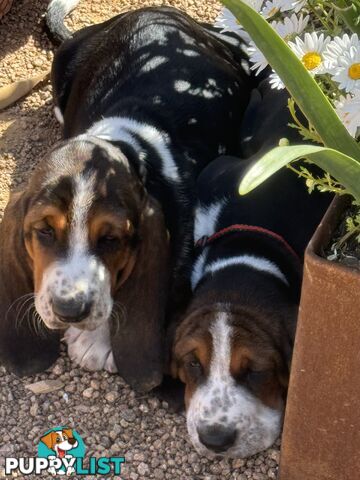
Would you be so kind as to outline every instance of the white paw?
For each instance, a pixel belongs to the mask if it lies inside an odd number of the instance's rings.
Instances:
[[[54,114],[59,123],[62,125],[64,124],[64,118],[59,107],[57,106],[55,107],[54,108]]]
[[[84,330],[80,330],[74,327],[69,327],[65,333],[64,337],[68,347],[69,358],[83,368],[92,371],[106,370],[111,373],[117,373],[110,342],[110,336],[108,322],[94,330],[90,331]]]

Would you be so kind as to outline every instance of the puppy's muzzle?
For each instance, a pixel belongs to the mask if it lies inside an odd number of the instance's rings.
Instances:
[[[91,311],[92,305],[91,301],[80,298],[63,299],[56,297],[52,297],[52,306],[53,312],[57,318],[61,321],[65,323],[78,323],[88,317]]]
[[[212,451],[216,453],[223,453],[225,452],[234,445],[236,438],[236,430],[234,429],[225,428],[221,426],[207,426],[198,428],[198,434],[200,442],[207,448]]]

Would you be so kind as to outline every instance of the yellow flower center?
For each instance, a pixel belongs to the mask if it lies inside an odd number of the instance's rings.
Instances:
[[[356,63],[351,65],[348,71],[349,77],[354,80],[359,80],[360,78],[360,63]]]
[[[315,52],[308,52],[303,56],[302,61],[307,70],[311,71],[318,67],[322,62],[322,58],[319,53]]]
[[[275,6],[269,11],[268,16],[269,18],[272,17],[280,11],[280,8],[279,7],[275,7]]]

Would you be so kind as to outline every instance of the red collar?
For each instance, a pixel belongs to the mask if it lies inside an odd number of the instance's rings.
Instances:
[[[225,236],[228,234],[239,232],[252,232],[264,234],[271,238],[275,239],[283,245],[288,252],[292,254],[292,256],[296,257],[297,261],[300,261],[300,258],[290,245],[286,241],[283,237],[276,233],[270,230],[261,227],[249,225],[241,224],[236,224],[225,228],[215,233],[209,237],[205,236],[201,237],[195,244],[195,247],[204,247]]]

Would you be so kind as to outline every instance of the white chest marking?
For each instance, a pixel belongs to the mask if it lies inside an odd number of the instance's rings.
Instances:
[[[110,141],[123,141],[130,144],[139,155],[144,153],[142,148],[135,136],[137,136],[150,145],[158,154],[162,161],[162,166],[161,168],[163,176],[168,180],[175,182],[180,181],[178,169],[169,147],[170,141],[166,133],[157,129],[153,126],[130,118],[122,117],[108,117],[95,123],[86,133]]]
[[[219,217],[221,213],[223,207],[227,201],[223,200],[216,203],[214,203],[208,206],[204,206],[200,205],[196,208],[195,215],[194,242],[197,242],[201,238],[205,236],[209,237],[215,233],[216,229],[216,225]]]

